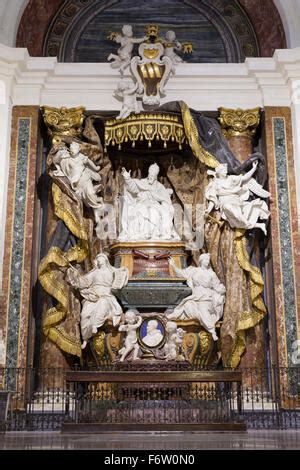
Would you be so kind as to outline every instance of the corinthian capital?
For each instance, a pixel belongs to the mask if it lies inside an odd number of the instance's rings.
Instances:
[[[46,106],[41,106],[44,121],[48,131],[48,133],[52,138],[53,143],[60,140],[60,136],[80,137],[82,132],[82,126],[84,119],[84,115],[85,107],[66,108],[66,107],[57,108]]]
[[[224,136],[228,138],[235,136],[240,136],[253,137],[255,134],[260,121],[260,107],[245,110],[239,109],[231,109],[222,107],[218,109],[220,115],[219,119]]]

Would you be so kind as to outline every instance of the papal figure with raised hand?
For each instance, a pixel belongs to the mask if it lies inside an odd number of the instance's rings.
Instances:
[[[124,193],[121,218],[121,232],[119,238],[120,241],[138,241],[179,240],[179,237],[175,230],[173,222],[174,216],[174,209],[171,199],[172,189],[166,188],[157,179],[160,170],[158,165],[155,163],[149,166],[148,178],[136,179],[131,178],[130,173],[124,167],[122,170],[122,175],[124,179]]]

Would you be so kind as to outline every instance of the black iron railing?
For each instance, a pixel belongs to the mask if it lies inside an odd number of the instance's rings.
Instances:
[[[300,367],[289,368],[273,367],[267,369],[249,368],[240,370],[242,381],[225,379],[228,375],[219,380],[213,374],[209,379],[194,375],[204,371],[192,371],[172,370],[173,377],[167,376],[172,372],[162,371],[156,379],[140,380],[146,373],[135,368],[133,381],[128,381],[127,372],[131,373],[130,363],[125,371],[121,372],[112,364],[102,368],[102,380],[87,381],[70,380],[70,371],[62,369],[38,369],[4,368],[0,369],[0,389],[9,391],[6,419],[6,427],[7,431],[43,430],[50,431],[61,430],[66,423],[77,423],[130,424],[134,430],[137,425],[158,424],[172,425],[193,424],[244,423],[248,429],[300,429],[300,399],[299,395]],[[218,372],[233,372],[228,370]]]

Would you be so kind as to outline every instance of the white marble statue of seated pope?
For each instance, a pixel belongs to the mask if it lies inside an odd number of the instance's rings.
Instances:
[[[160,241],[179,240],[179,237],[175,230],[173,222],[174,216],[174,209],[171,199],[172,189],[166,188],[157,179],[159,172],[159,166],[155,163],[149,167],[147,178],[137,179],[131,178],[130,173],[123,167],[122,174],[124,181],[124,193],[121,217],[121,232],[119,238],[120,241]]]

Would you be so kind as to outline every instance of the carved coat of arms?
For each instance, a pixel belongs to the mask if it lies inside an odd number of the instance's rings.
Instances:
[[[131,80],[124,78],[119,82],[115,94],[116,97],[122,100],[122,108],[117,119],[123,119],[129,116],[132,112],[137,113],[140,111],[137,105],[137,99],[141,99],[142,105],[155,106],[159,106],[161,97],[165,96],[165,86],[171,74],[175,72],[175,66],[184,60],[174,51],[180,51],[184,53],[188,53],[192,52],[192,45],[189,43],[181,43],[177,41],[174,31],[168,31],[163,39],[158,37],[158,27],[155,25],[149,25],[146,30],[146,36],[139,38],[134,37],[131,25],[124,25],[122,28],[122,33],[110,33],[108,38],[120,44],[117,54],[110,54],[108,58],[113,68],[118,68],[122,76],[128,67],[131,75]],[[133,50],[135,44],[139,44],[138,56],[131,57]]]

